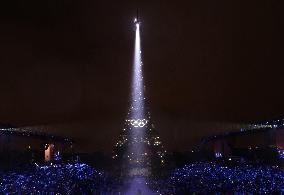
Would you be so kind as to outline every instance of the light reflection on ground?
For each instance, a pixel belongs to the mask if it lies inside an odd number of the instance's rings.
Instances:
[[[131,179],[129,184],[128,184],[129,186],[126,193],[124,194],[127,195],[154,195],[153,191],[152,193],[151,191],[147,185],[146,182],[145,178],[141,177],[135,177]]]

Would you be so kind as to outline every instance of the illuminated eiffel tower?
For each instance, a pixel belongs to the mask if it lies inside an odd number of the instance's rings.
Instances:
[[[143,79],[143,66],[141,54],[140,39],[140,22],[136,18],[134,22],[136,27],[135,40],[135,49],[134,56],[132,80],[131,99],[129,111],[126,118],[122,132],[119,136],[118,142],[116,144],[114,150],[113,158],[119,162],[122,168],[122,175],[133,176],[148,176],[154,173],[157,168],[164,164],[165,151],[163,147],[159,136],[152,122],[146,99],[144,94],[145,90]]]

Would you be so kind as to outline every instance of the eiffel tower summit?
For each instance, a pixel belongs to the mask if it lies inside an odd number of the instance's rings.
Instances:
[[[155,174],[160,167],[162,167],[165,161],[165,151],[159,136],[152,121],[149,109],[145,95],[145,87],[143,77],[143,67],[141,46],[140,31],[141,24],[137,15],[134,21],[135,29],[135,41],[131,89],[130,104],[128,113],[124,123],[124,127],[114,148],[113,158],[121,165],[121,174],[124,176],[149,176]]]

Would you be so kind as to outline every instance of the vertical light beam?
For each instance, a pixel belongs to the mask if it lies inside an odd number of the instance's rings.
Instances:
[[[133,71],[132,84],[132,88],[131,109],[131,118],[135,120],[140,120],[144,119],[145,115],[144,110],[144,88],[143,75],[142,66],[143,66],[141,54],[141,50],[140,31],[140,27],[139,23],[136,23],[135,45],[134,58]]]
[[[148,122],[145,112],[144,82],[143,81],[143,66],[141,54],[140,25],[137,18],[135,21],[136,30],[135,39],[135,45],[134,56],[133,69],[132,84],[131,99],[130,120],[128,120],[131,127],[129,150],[130,152],[130,165],[129,176],[145,176],[149,175],[149,171],[147,167],[148,166],[145,160],[145,155],[146,151],[145,144],[145,136],[146,126]],[[125,195],[139,194],[143,194],[152,195],[146,183],[145,178],[137,177],[132,180],[129,190]]]
[[[146,150],[145,145],[145,128],[148,121],[145,112],[145,100],[144,93],[143,70],[143,66],[141,54],[140,26],[139,22],[136,22],[135,25],[136,29],[135,38],[134,59],[133,63],[133,67],[131,95],[131,105],[128,122],[131,128],[130,133],[129,155],[129,163],[130,167],[129,171],[129,175],[137,175],[138,172],[143,172],[144,174],[148,174],[148,170],[146,169],[145,154]]]

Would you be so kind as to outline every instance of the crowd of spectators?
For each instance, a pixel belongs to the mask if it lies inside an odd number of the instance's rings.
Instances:
[[[86,164],[82,163],[64,163],[60,164],[51,164],[43,166],[34,165],[24,169],[11,170],[7,171],[0,171],[0,194],[104,194],[109,192],[113,190],[114,183],[106,173],[98,171],[90,166]]]
[[[277,166],[251,165],[246,164],[230,167],[208,162],[207,163],[201,162],[193,163],[177,169],[171,174],[169,179],[152,181],[152,186],[162,194],[176,194],[180,195],[187,194],[194,194],[192,193],[201,194],[223,193],[236,194],[279,194],[284,193],[284,169]]]
[[[197,162],[175,169],[168,178],[160,179],[152,179],[147,182],[156,194],[169,195],[183,195],[196,193],[197,194],[228,193],[253,194],[279,194],[284,193],[284,169],[277,166],[252,165],[244,164],[230,167],[212,162]],[[122,181],[114,178],[104,172],[97,170],[85,163],[71,163],[51,164],[42,166],[36,165],[28,168],[5,171],[0,171],[0,194],[94,194],[102,195],[123,194],[123,190]]]

